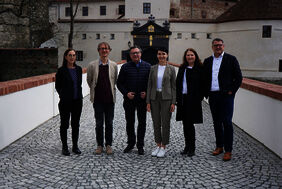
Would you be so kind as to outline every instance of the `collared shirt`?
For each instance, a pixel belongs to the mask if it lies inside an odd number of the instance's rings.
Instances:
[[[136,65],[137,68],[139,68],[141,63],[141,58],[140,60]]]
[[[99,61],[99,65],[103,64],[100,58]],[[108,59],[106,64],[103,65],[108,65],[109,64],[109,60]]]
[[[213,58],[212,73],[212,80],[211,87],[211,91],[218,91],[220,90],[219,86],[218,77],[219,71],[221,64],[224,53],[224,51],[220,56],[216,58],[213,54]]]
[[[183,83],[182,94],[187,94],[188,91],[187,88],[186,74],[186,70],[188,69],[192,69],[194,67],[189,66],[185,69],[183,77]]]

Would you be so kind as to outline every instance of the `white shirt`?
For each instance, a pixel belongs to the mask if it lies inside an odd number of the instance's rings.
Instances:
[[[182,94],[187,94],[188,90],[187,89],[186,74],[186,70],[185,68],[183,79],[183,83]],[[194,67],[188,66],[187,69],[191,69]]]
[[[212,76],[211,91],[218,91],[220,90],[219,86],[218,77],[219,71],[221,64],[224,53],[224,51],[217,59],[213,54],[213,59],[212,72]]]
[[[157,91],[161,91],[162,89],[162,82],[164,73],[166,66],[158,65],[158,69],[157,80]]]

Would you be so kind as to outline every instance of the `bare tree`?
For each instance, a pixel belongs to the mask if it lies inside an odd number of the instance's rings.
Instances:
[[[68,48],[73,48],[73,44],[72,42],[73,38],[74,22],[77,11],[78,10],[79,0],[70,0],[70,31],[68,39]],[[75,6],[75,10],[73,10],[73,6],[75,2],[76,3]]]

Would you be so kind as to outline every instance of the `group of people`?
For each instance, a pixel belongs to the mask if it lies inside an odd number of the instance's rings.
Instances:
[[[136,46],[131,47],[129,51],[130,61],[122,65],[118,75],[117,64],[108,58],[112,47],[104,41],[98,45],[99,59],[89,63],[87,70],[87,80],[90,90],[90,99],[93,104],[96,125],[95,129],[97,145],[95,153],[100,155],[105,150],[106,154],[112,154],[114,108],[116,99],[116,86],[124,97],[123,106],[125,112],[127,141],[127,145],[123,152],[128,153],[132,151],[136,145],[139,155],[144,155],[144,141],[146,129],[146,118],[147,112],[151,112],[156,148],[152,150],[152,156],[165,157],[167,144],[169,144],[171,114],[176,110],[176,121],[182,121],[185,145],[181,154],[191,157],[195,155],[196,141],[194,124],[203,123],[202,106],[202,101],[204,97],[208,98],[213,120],[216,142],[216,146],[211,154],[216,156],[224,152],[223,161],[231,160],[233,141],[233,129],[232,120],[235,94],[241,85],[242,75],[237,58],[224,52],[224,41],[216,37],[212,42],[213,55],[205,59],[202,63],[195,49],[189,48],[184,52],[182,65],[180,64],[177,75],[173,64],[168,61],[168,50],[162,47],[157,50],[158,63],[153,66],[141,59],[142,49]],[[82,69],[75,64],[75,50],[69,49],[64,52],[63,64],[57,72],[55,86],[60,98],[59,109],[61,121],[60,132],[62,147],[62,155],[70,155],[67,143],[67,131],[71,117],[73,153],[82,154],[78,147],[79,123],[82,107]],[[136,135],[135,130],[135,112],[137,112],[138,123]]]

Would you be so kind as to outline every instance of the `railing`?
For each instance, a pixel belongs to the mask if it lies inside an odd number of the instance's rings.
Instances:
[[[45,74],[47,75],[38,76],[17,80],[5,82],[0,82],[0,150],[32,130],[42,123],[58,114],[58,110],[57,106],[59,99],[54,86],[55,74]],[[282,139],[281,135],[282,131],[282,86],[274,85],[248,79],[244,79],[242,85],[235,98],[235,107],[233,121],[236,125],[255,138],[279,156],[282,157]],[[84,68],[83,81],[83,95],[85,96],[89,94],[89,89],[86,82],[86,71]]]

